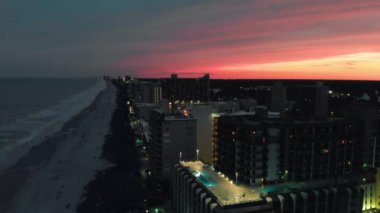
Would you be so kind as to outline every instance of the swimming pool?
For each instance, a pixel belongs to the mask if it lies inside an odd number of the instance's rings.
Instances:
[[[206,173],[208,172],[195,172],[194,174],[201,183],[207,187],[217,186],[217,182]]]

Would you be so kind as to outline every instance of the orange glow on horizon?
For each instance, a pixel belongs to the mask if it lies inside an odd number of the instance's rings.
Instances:
[[[307,60],[291,61],[260,64],[244,64],[220,67],[218,70],[226,74],[229,73],[233,74],[239,78],[259,78],[266,79],[264,78],[279,79],[329,79],[352,80],[380,80],[380,52],[363,52],[359,53],[318,59]]]
[[[168,15],[152,29],[154,33],[161,32],[165,23],[173,24],[173,20],[179,24],[181,19],[185,24],[179,26],[158,38],[133,44],[130,48],[135,51],[140,49],[141,53],[119,59],[118,66],[122,71],[138,77],[168,77],[172,73],[176,73],[183,77],[198,77],[208,72],[213,79],[320,79],[343,80],[380,80],[380,26],[377,21],[380,17],[380,1],[360,1],[350,0],[344,3],[329,1],[304,1],[298,0],[291,3],[278,0],[269,1],[263,0],[238,4],[230,3],[186,8]],[[194,14],[197,14],[197,20],[192,22]],[[224,19],[217,19],[218,15]]]
[[[166,68],[164,72],[157,72],[155,69],[143,71],[147,76],[141,75],[137,77],[168,77],[173,73],[177,73],[181,77],[200,77],[205,73],[209,73],[213,79],[300,79],[339,80],[380,80],[380,52],[360,52],[360,53],[341,55],[315,59],[311,59],[265,63],[246,63],[242,64],[231,61],[224,61],[206,66],[193,66],[185,68],[174,69]],[[156,72],[155,76],[151,75]]]

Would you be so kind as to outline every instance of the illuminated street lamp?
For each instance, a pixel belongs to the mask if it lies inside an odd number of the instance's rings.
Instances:
[[[197,149],[196,152],[197,155],[196,160],[199,161],[199,149]]]
[[[235,179],[236,185],[238,185],[238,172],[235,173],[236,177],[236,181]]]
[[[179,155],[179,162],[183,161],[182,160],[182,152],[180,152]]]

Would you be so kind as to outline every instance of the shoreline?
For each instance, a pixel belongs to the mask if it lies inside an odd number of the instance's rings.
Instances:
[[[72,107],[72,109],[65,111],[65,114],[60,115],[53,119],[46,122],[46,123],[32,131],[30,134],[25,137],[16,139],[14,142],[5,144],[0,144],[0,174],[8,168],[14,164],[34,146],[38,145],[48,138],[52,136],[61,130],[65,124],[78,114],[82,112],[86,108],[93,102],[98,94],[106,88],[106,84],[103,80],[87,89],[67,99],[63,99],[57,104],[47,109],[42,110],[32,114],[25,118],[20,119],[15,121],[12,125],[22,124],[22,121],[30,117],[34,117],[38,114],[46,110],[50,110],[62,107],[62,104],[68,104],[72,101],[78,99],[83,100],[83,102],[76,105]],[[80,98],[82,97],[87,97],[87,99]]]
[[[0,205],[0,212],[28,212],[32,209],[37,212],[75,212],[76,205],[80,202],[83,191],[83,187],[92,179],[96,171],[107,167],[108,163],[100,158],[101,152],[101,147],[104,142],[104,135],[108,133],[109,127],[109,123],[115,104],[115,96],[116,90],[112,84],[107,82],[106,88],[99,93],[89,105],[63,124],[61,129],[49,137],[45,137],[41,143],[30,145],[32,148],[25,154],[14,164],[0,174],[0,200],[2,201]]]

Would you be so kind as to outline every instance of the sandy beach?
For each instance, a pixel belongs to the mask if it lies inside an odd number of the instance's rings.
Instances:
[[[115,99],[116,89],[108,82],[106,89],[101,92],[89,106],[65,124],[60,131],[45,139],[39,144],[33,147],[14,164],[6,169],[0,170],[0,212],[11,213],[37,212],[44,213],[75,212],[77,204],[81,201],[85,185],[94,178],[95,170],[102,170],[108,166],[107,161],[100,159],[104,139],[104,135],[108,133],[110,120],[115,106]]]
[[[11,130],[8,140],[8,143],[0,143],[0,175],[6,169],[13,165],[23,156],[29,152],[30,148],[41,143],[43,141],[48,137],[58,132],[63,128],[64,124],[76,115],[78,115],[81,111],[92,103],[99,92],[106,88],[106,82],[100,79],[99,82],[87,89],[75,95],[61,101],[55,105],[41,110],[13,122],[7,126],[0,126],[0,131],[7,131]],[[17,134],[18,130],[22,134]],[[28,128],[24,129],[26,125]],[[29,133],[24,134],[25,131]],[[12,133],[13,130],[16,134]],[[51,116],[52,112],[54,116]]]

